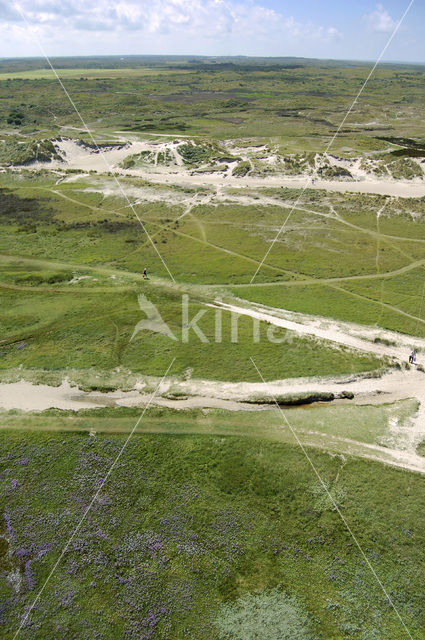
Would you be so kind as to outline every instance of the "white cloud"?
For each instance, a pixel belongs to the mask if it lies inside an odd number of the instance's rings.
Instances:
[[[384,8],[382,4],[378,4],[375,11],[365,16],[370,29],[374,31],[387,33],[391,33],[396,28],[396,23],[389,14]]]
[[[51,38],[61,31],[66,34],[74,32],[139,32],[148,36],[179,36],[182,43],[186,42],[188,51],[190,50],[191,38],[201,39],[238,37],[243,39],[271,37],[280,38],[282,42],[286,40],[313,38],[317,41],[326,42],[340,38],[340,34],[335,27],[298,22],[294,18],[290,17],[251,1],[239,0],[40,0],[21,0],[20,5],[31,25],[45,28],[46,37]],[[5,0],[0,0],[0,22],[5,26],[20,22],[19,14],[6,10]]]

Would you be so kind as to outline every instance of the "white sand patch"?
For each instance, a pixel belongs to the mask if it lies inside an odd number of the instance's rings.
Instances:
[[[0,384],[0,408],[7,410],[17,409],[24,411],[42,411],[50,408],[67,409],[100,407],[104,405],[91,402],[84,402],[84,394],[77,389],[71,386],[67,381],[63,381],[61,385],[57,387],[53,387],[46,385],[34,385],[22,380],[18,382],[7,384]]]
[[[83,275],[79,276],[75,276],[67,283],[70,284],[74,284],[86,279],[93,279],[93,277],[91,276],[86,275]]]
[[[151,399],[151,394],[141,393],[137,390],[123,392],[119,390],[105,393],[97,392],[85,392],[71,385],[65,379],[60,386],[55,387],[42,384],[36,385],[22,380],[15,383],[0,383],[0,409],[7,410],[15,409],[26,412],[32,411],[37,412],[53,408],[65,410],[74,410],[115,406],[138,407],[143,408]],[[158,396],[151,401],[151,405],[179,409],[208,408],[217,408],[231,410],[257,410],[261,408],[251,404],[240,403],[236,401],[213,397],[207,398],[198,396],[186,397],[179,399]],[[170,380],[164,382],[159,392],[167,394],[174,381]],[[145,384],[138,384],[138,389],[144,388]]]
[[[425,197],[425,178],[418,177],[411,180],[394,180],[388,176],[378,177],[361,167],[361,158],[349,159],[341,159],[331,155],[317,155],[316,164],[328,160],[331,166],[340,166],[349,170],[355,179],[325,180],[316,177],[313,185],[310,175],[304,174],[289,176],[279,173],[283,157],[266,145],[247,147],[238,147],[236,143],[222,143],[228,151],[244,160],[254,159],[272,173],[263,177],[252,175],[237,177],[230,175],[237,162],[230,163],[226,174],[220,172],[204,174],[196,172],[185,166],[177,150],[183,136],[175,138],[167,134],[164,140],[129,140],[129,135],[122,142],[122,147],[105,147],[101,153],[87,146],[78,144],[76,140],[66,139],[55,141],[58,150],[63,158],[63,162],[54,160],[49,163],[34,163],[30,166],[35,169],[48,167],[54,170],[67,168],[80,170],[85,174],[91,171],[103,173],[112,170],[124,176],[135,176],[159,184],[172,184],[180,186],[195,186],[219,188],[225,186],[267,187],[308,188],[345,192],[366,193],[404,197]],[[122,169],[118,166],[127,156],[151,150],[157,161],[159,153],[169,153],[172,157],[171,166],[166,166],[155,162],[139,168]],[[371,158],[371,166],[380,160]]]

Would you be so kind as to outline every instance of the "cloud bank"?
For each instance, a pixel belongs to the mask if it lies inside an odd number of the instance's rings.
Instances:
[[[225,42],[231,52],[237,41],[243,47],[258,40],[272,39],[275,44],[282,43],[282,54],[285,54],[285,43],[308,41],[327,43],[340,39],[341,35],[336,26],[300,21],[257,3],[253,0],[238,1],[232,0],[117,0],[20,0],[19,5],[32,29],[45,41],[57,40],[64,37],[74,38],[79,34],[93,34],[93,38],[108,37],[112,41],[134,41],[137,34],[141,46],[160,40],[178,43],[180,50],[185,44],[187,52],[191,52],[193,47],[212,40]],[[16,7],[0,0],[0,29],[5,37],[20,34],[25,41],[26,26]]]
[[[400,16],[393,16],[383,4],[375,4],[375,0],[368,0],[370,10],[365,16],[364,8],[354,3],[338,5],[332,0],[300,0],[296,3],[283,0],[0,0],[0,57],[39,56],[38,38],[49,55],[129,55],[134,54],[290,56],[374,60]],[[386,59],[425,60],[425,42],[422,37],[422,25],[425,18],[425,7],[416,2],[391,46]],[[15,3],[19,4],[30,26],[23,21]]]

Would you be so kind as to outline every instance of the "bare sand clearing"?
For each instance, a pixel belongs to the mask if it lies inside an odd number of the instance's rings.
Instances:
[[[383,195],[405,198],[416,198],[425,196],[425,182],[417,183],[381,179],[377,180],[366,179],[358,182],[352,181],[348,182],[323,180],[315,180],[313,185],[310,179],[281,176],[257,177],[237,177],[229,175],[225,176],[218,174],[190,174],[182,170],[173,170],[157,173],[141,170],[126,170],[120,169],[121,174],[137,176],[157,184],[173,184],[181,186],[195,186],[211,188],[224,187],[239,187],[262,188],[267,187],[300,189],[304,188],[339,192],[364,193]]]
[[[78,144],[73,140],[65,139],[55,142],[65,161],[54,161],[50,163],[33,163],[34,168],[49,167],[53,169],[67,168],[78,169],[83,172],[112,170],[123,175],[139,177],[157,184],[173,184],[181,186],[200,186],[216,188],[225,187],[283,187],[299,189],[308,188],[344,192],[379,194],[405,198],[425,196],[425,180],[420,178],[409,180],[395,180],[388,178],[376,178],[360,170],[354,172],[355,180],[322,180],[316,177],[313,184],[311,177],[305,176],[292,177],[283,174],[260,177],[251,176],[237,177],[231,175],[232,168],[236,163],[229,163],[229,169],[224,173],[203,173],[191,171],[184,167],[175,150],[177,142],[156,142],[141,141],[123,142],[123,148],[106,149],[100,153]],[[170,149],[177,163],[172,166],[153,165],[135,169],[123,169],[117,166],[126,156],[148,150],[157,153]]]
[[[67,410],[77,410],[110,406],[143,407],[151,400],[151,394],[141,393],[136,390],[127,392],[121,391],[116,391],[104,393],[96,392],[84,392],[77,387],[71,386],[67,380],[63,381],[61,385],[55,387],[42,384],[36,385],[23,380],[13,383],[0,383],[0,408],[4,410],[16,409],[26,412],[33,411],[37,412],[52,408]],[[240,410],[248,410],[253,411],[263,408],[252,404],[212,397],[204,397],[193,395],[177,399],[169,398],[159,395],[150,402],[154,406],[161,406],[174,409],[219,408],[233,411]],[[174,381],[170,380],[162,385],[161,393],[167,393]]]

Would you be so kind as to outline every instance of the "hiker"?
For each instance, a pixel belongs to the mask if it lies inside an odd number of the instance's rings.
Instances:
[[[415,364],[416,362],[416,356],[417,352],[416,349],[413,349],[413,350],[409,356],[409,364]]]
[[[147,272],[147,268],[145,267],[143,271],[142,277],[144,278],[142,279],[148,279]]]

